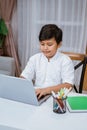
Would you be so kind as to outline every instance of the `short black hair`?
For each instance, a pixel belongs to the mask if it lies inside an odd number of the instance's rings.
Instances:
[[[55,39],[58,45],[62,40],[62,34],[63,36],[62,31],[57,25],[53,24],[47,24],[45,25],[41,28],[41,30],[39,34],[39,41],[50,40],[48,39],[54,38],[55,38]]]

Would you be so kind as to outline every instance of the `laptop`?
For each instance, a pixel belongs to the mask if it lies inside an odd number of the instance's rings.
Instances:
[[[3,98],[4,98],[20,102],[24,103],[38,106],[39,105],[43,102],[47,100],[48,99],[50,95],[47,95],[42,98],[40,98],[42,99],[38,101],[37,97],[35,93],[35,87],[34,87],[32,82],[26,79],[24,79],[16,77],[4,75],[0,74],[0,97]]]
[[[8,126],[2,125],[0,125],[0,130],[24,130],[22,129],[16,128]]]

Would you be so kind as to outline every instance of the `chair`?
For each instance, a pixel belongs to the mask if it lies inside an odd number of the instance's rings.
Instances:
[[[81,66],[82,66],[81,74],[80,78],[79,89],[78,91],[76,85],[74,85],[74,88],[77,93],[82,93],[83,87],[84,78],[86,69],[87,59],[87,55],[78,53],[65,52],[61,52],[69,56],[72,60],[79,61],[79,63],[74,66],[75,71],[76,70]]]
[[[0,56],[0,74],[3,74],[11,76],[15,76],[15,61],[13,57]]]

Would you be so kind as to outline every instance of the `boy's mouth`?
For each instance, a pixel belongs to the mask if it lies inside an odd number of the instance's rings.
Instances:
[[[50,53],[50,51],[45,51],[42,53],[46,54]]]

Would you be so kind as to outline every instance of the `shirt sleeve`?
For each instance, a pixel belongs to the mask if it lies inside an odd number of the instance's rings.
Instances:
[[[32,58],[30,58],[24,70],[22,71],[21,76],[22,76],[29,80],[33,80],[34,79],[35,71],[35,66],[34,59]]]
[[[69,83],[73,85],[74,85],[74,66],[72,60],[68,57],[66,56],[64,60],[63,61],[61,75],[62,79],[62,83]]]

